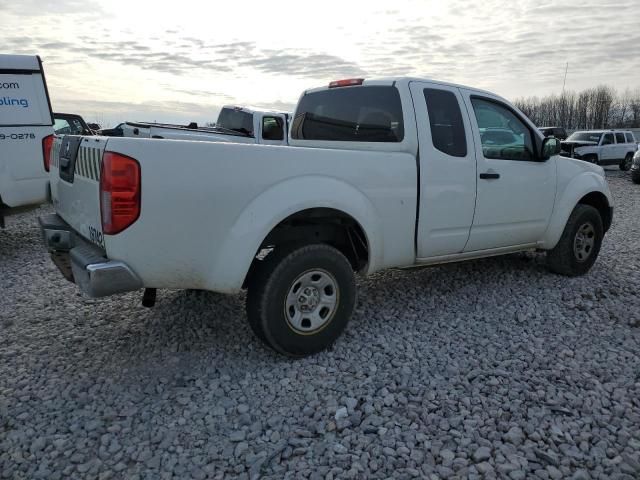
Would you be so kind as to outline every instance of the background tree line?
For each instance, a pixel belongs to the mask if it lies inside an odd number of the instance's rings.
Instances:
[[[542,98],[537,97],[519,98],[514,103],[523,112],[538,126],[559,126],[570,129],[640,128],[640,87],[633,90],[627,89],[622,93],[618,93],[614,88],[604,85],[578,92],[568,91],[560,95],[553,94]]]

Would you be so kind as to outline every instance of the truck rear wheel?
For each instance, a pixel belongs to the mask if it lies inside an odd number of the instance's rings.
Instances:
[[[633,159],[633,155],[632,153],[628,153],[625,158],[625,159],[620,162],[619,166],[620,170],[625,171],[627,171],[631,169]]]
[[[579,276],[587,273],[596,261],[600,249],[604,231],[601,217],[597,209],[588,205],[578,204],[571,213],[559,242],[553,249],[547,252],[547,266],[553,272],[568,276]]]
[[[279,353],[299,357],[319,352],[331,345],[343,331],[354,309],[356,297],[355,277],[350,263],[340,251],[328,245],[314,244],[273,252],[255,270],[248,286],[247,312],[250,325],[256,336]]]
[[[592,154],[585,155],[584,160],[585,161],[598,165],[600,165],[600,163],[597,155],[593,154]]]

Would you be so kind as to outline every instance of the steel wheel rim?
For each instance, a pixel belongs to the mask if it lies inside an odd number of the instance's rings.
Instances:
[[[339,305],[339,288],[335,277],[327,271],[320,269],[313,269],[305,272],[298,276],[292,283],[285,298],[284,307],[284,312],[287,323],[296,333],[307,334],[313,334],[325,328],[331,321]]]
[[[633,157],[629,156],[627,156],[627,158],[625,161],[625,170],[629,170],[630,169],[632,165]]]
[[[595,246],[595,229],[592,223],[588,222],[580,226],[575,236],[573,245],[575,258],[580,262],[584,262],[591,256]]]

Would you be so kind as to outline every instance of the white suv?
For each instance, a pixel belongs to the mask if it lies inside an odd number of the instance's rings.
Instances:
[[[635,152],[639,149],[632,131],[606,130],[593,130],[591,131],[577,131],[570,135],[566,140],[561,143],[561,155],[573,158],[580,159],[600,165],[619,165],[620,169],[625,171],[630,169]]]

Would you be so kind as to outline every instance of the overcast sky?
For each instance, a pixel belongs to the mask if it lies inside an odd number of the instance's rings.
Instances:
[[[110,126],[124,120],[213,122],[222,104],[256,105],[291,110],[302,90],[340,78],[412,75],[456,82],[490,90],[511,99],[561,91],[566,61],[570,62],[566,88],[577,90],[603,83],[622,89],[640,87],[640,0],[609,2],[526,0],[441,1],[413,0],[232,1],[196,0],[167,2],[136,0],[0,0],[2,53],[38,53],[43,59],[54,110],[79,113]]]

